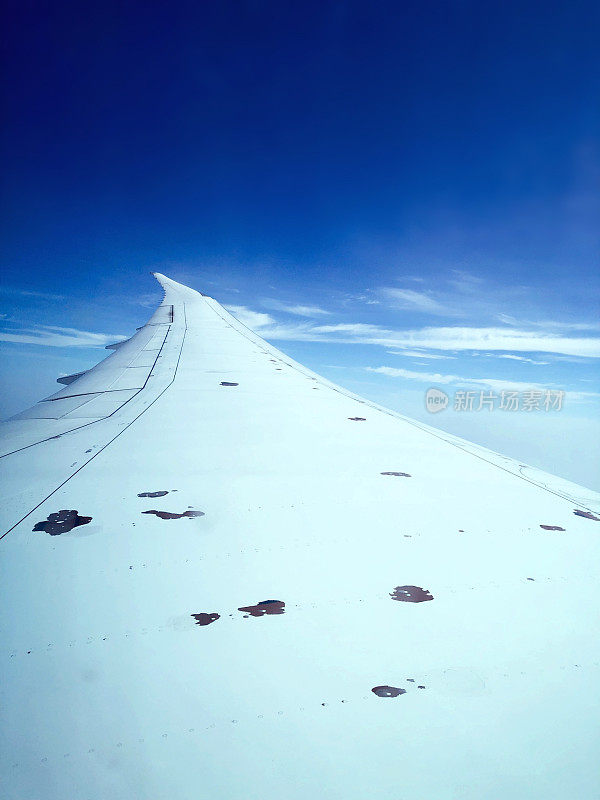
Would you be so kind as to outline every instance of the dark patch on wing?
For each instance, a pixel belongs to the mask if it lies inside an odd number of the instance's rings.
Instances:
[[[224,381],[219,384],[222,386],[231,387],[238,386],[239,384],[235,382],[230,382]]]
[[[196,624],[200,626],[206,626],[219,619],[220,615],[217,613],[206,613],[202,612],[197,614],[190,614],[196,620]]]
[[[191,518],[200,517],[206,515],[201,511],[191,511],[189,510],[182,513],[177,513],[162,511],[154,510],[142,511],[143,514],[153,514],[160,518],[164,520],[171,519],[178,519],[186,517]]]
[[[392,698],[406,693],[406,689],[385,685],[373,687],[371,691],[379,697]]]
[[[354,421],[366,421],[366,418],[358,417],[350,417],[349,420]]]
[[[390,471],[386,471],[388,472],[382,472],[379,474],[386,476],[411,477],[412,477],[410,474],[402,472]]]
[[[253,605],[238,608],[238,610],[245,613],[245,617],[250,616],[258,617],[266,615],[283,614],[285,610],[285,602],[277,600],[265,600]]]
[[[540,524],[540,528],[551,531],[565,531],[565,529],[559,526],[551,525]]]
[[[578,510],[574,510],[574,514],[578,516],[597,521],[600,521],[600,518],[591,513],[592,512]]]
[[[409,586],[397,586],[390,595],[392,599],[403,602],[410,602],[415,603],[427,601],[434,599],[430,592],[420,587],[407,585]]]
[[[161,497],[167,495],[168,491],[164,491],[147,492],[143,492],[136,495],[141,498],[152,498]]]
[[[87,524],[92,520],[92,517],[79,516],[77,510],[61,510],[56,513],[49,514],[46,521],[36,523],[32,531],[44,531],[51,535],[58,535],[70,531],[75,527]]]

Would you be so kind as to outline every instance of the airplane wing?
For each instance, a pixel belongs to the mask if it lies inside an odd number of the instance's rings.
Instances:
[[[8,800],[366,800],[477,800],[593,798],[600,796],[598,575],[600,544],[600,496],[380,407],[321,378],[254,334],[212,299],[158,274],[166,297],[149,322],[97,366],[67,382],[60,391],[2,425],[1,653],[1,795]]]

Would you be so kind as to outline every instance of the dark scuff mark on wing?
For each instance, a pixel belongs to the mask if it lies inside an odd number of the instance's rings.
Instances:
[[[285,602],[277,600],[265,600],[253,605],[238,608],[239,611],[244,612],[245,617],[251,616],[258,617],[266,615],[283,614],[285,610]]]
[[[406,690],[402,688],[385,685],[373,687],[371,691],[379,697],[392,698],[406,693]]]
[[[551,525],[540,524],[540,528],[551,531],[565,531],[565,529],[559,526]]]
[[[358,417],[349,417],[351,418],[347,418],[351,421],[366,421],[366,418]]]
[[[209,613],[202,612],[197,614],[191,614],[191,617],[195,619],[197,625],[202,626],[206,626],[219,619],[220,615],[217,612]]]
[[[153,498],[162,497],[168,494],[168,491],[162,490],[164,491],[147,492],[143,492],[136,495],[141,498]]]
[[[36,523],[32,531],[44,531],[53,536],[71,531],[75,527],[87,524],[92,520],[92,517],[79,516],[77,510],[61,510],[56,513],[49,514],[46,521]]]
[[[143,514],[153,514],[161,519],[165,520],[169,519],[192,518],[204,516],[204,512],[200,511],[191,511],[189,510],[182,513],[177,513],[162,511],[154,510],[142,511]]]
[[[573,513],[578,516],[589,519],[597,521],[600,521],[600,518],[588,511],[574,510]]]
[[[391,598],[398,601],[416,603],[433,600],[434,598],[429,591],[420,587],[407,585],[409,586],[397,586],[390,595]]]
[[[232,387],[238,386],[239,384],[235,382],[230,382],[224,381],[220,383],[221,386]]]
[[[410,474],[402,472],[391,471],[388,471],[384,472],[379,473],[384,476],[389,476],[408,477],[412,477]]]

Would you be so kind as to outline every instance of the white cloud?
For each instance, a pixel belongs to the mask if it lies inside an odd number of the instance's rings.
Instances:
[[[429,294],[408,289],[402,289],[391,287],[382,287],[378,292],[396,308],[401,308],[436,314],[448,314],[452,313],[449,308],[443,305],[433,298]]]
[[[528,363],[535,365],[547,365],[551,362],[545,361],[538,361],[525,357],[512,354],[500,354],[496,356],[499,358],[515,360]]]
[[[391,377],[438,385],[456,384],[462,387],[470,387],[491,389],[496,392],[507,391],[518,391],[556,389],[556,387],[549,384],[542,384],[534,382],[514,381],[491,378],[468,378],[455,375],[412,371],[403,369],[383,366],[379,367],[365,367],[366,371],[385,375]],[[582,400],[599,398],[600,394],[592,392],[573,392],[567,391],[566,396],[572,400]]]
[[[458,376],[435,373],[417,372],[400,368],[395,368],[384,366],[374,368],[372,367],[365,367],[366,371],[386,375],[392,377],[397,377],[429,383],[445,384],[457,382],[461,379]]]
[[[339,323],[341,324],[324,325],[311,328],[311,332],[322,333],[348,333],[355,334],[358,336],[371,333],[379,333],[382,329],[375,325],[360,323]]]
[[[30,290],[26,290],[8,287],[1,287],[0,292],[3,294],[16,296],[27,297],[50,300],[63,300],[66,298],[62,295]]]
[[[267,339],[277,340],[316,341],[355,344],[370,344],[400,351],[442,351],[441,356],[450,351],[502,351],[510,353],[545,353],[584,358],[600,358],[600,336],[568,336],[554,329],[536,330],[502,327],[433,326],[416,329],[396,330],[365,323],[342,323],[326,325],[314,325],[308,322],[292,324],[280,323],[268,314],[254,311],[244,306],[229,306],[228,310],[249,327],[257,330]]]
[[[437,354],[427,352],[408,350],[388,350],[387,352],[392,355],[398,355],[406,357],[412,357],[436,360],[445,360],[456,359],[456,356]]]
[[[316,306],[296,304],[290,304],[267,298],[262,301],[262,305],[269,309],[307,318],[331,314],[331,312]]]
[[[493,319],[501,324],[524,330],[531,329],[564,334],[600,330],[600,322],[582,319],[576,314],[571,314],[575,321],[535,320],[538,315],[535,311],[540,299],[539,293],[532,287],[513,283],[501,284],[487,280],[464,270],[456,269],[435,278],[430,278],[429,283],[419,287],[420,291],[386,286],[372,292],[382,298],[388,307],[450,318],[462,318],[474,324],[484,324]]]
[[[484,282],[483,279],[464,270],[454,269],[451,272],[455,278],[449,280],[448,284],[452,286],[460,292],[463,293],[472,293],[480,289]]]
[[[566,331],[589,331],[600,330],[600,323],[575,322],[564,322],[548,320],[543,321],[531,322],[527,323],[537,327],[556,329]]]
[[[525,352],[543,352],[590,357],[600,357],[600,337],[566,337],[550,331],[534,331],[515,329],[484,327],[432,327],[404,332],[398,340],[400,346],[415,346],[444,350],[495,350]]]
[[[273,338],[333,341],[344,343],[359,343],[376,345],[403,350],[423,349],[440,351],[486,351],[541,352],[592,358],[600,357],[600,337],[568,337],[555,333],[502,328],[434,327],[402,331],[385,329],[372,325],[358,324],[352,325],[346,324],[337,326],[326,326],[298,329],[279,326],[265,334]],[[338,337],[333,334],[347,334]]]
[[[496,318],[501,322],[508,325],[519,325],[518,320],[514,317],[507,314],[499,313]]]
[[[237,318],[242,323],[252,329],[261,329],[275,324],[275,319],[268,314],[251,310],[245,306],[237,305],[226,305],[225,308]]]
[[[107,344],[125,339],[123,335],[107,334],[100,334],[82,330],[57,326],[39,325],[34,327],[13,331],[0,331],[0,341],[22,344],[31,344],[50,347],[77,347],[104,348]]]
[[[507,325],[538,328],[557,331],[571,332],[584,331],[595,331],[600,330],[600,323],[594,322],[577,322],[550,320],[543,320],[539,321],[531,320],[523,320],[520,322],[514,317],[507,314],[501,313],[496,315],[497,320]]]

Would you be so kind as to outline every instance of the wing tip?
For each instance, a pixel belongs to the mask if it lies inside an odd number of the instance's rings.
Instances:
[[[193,290],[189,287],[174,280],[158,272],[151,271],[151,275],[155,278],[166,291],[167,287],[185,289],[190,290],[195,292],[198,290]],[[197,292],[202,296],[206,296],[201,292]]]

